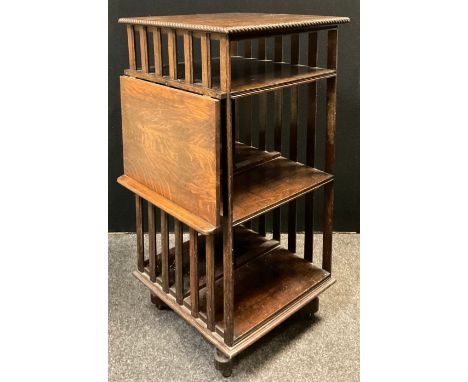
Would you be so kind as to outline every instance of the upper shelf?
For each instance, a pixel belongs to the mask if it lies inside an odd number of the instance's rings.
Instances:
[[[315,67],[311,67],[304,65],[293,65],[289,63],[281,62],[281,63],[268,60],[261,60],[254,58],[245,58],[237,56],[231,56],[231,98],[235,98],[277,89],[311,82],[325,78],[333,77],[337,74],[335,70]],[[177,80],[171,80],[166,76],[157,76],[152,73],[144,73],[139,70],[126,70],[125,73],[131,76],[142,78],[151,81],[175,87],[179,87],[188,90],[197,91],[201,94],[207,93],[207,89],[202,86],[202,79],[195,76],[193,85],[189,90],[183,79]],[[224,98],[227,93],[220,90],[219,63],[219,58],[213,58],[212,63],[212,87],[209,95],[218,98]],[[198,60],[193,63],[194,73],[201,73],[201,64]],[[178,62],[177,69],[177,73],[185,73],[185,66],[183,62]],[[150,67],[150,71],[154,70]]]
[[[339,24],[347,23],[351,20],[347,17],[308,15],[286,14],[248,13],[214,13],[210,14],[203,14],[137,17],[120,18],[118,23],[133,24],[165,28],[189,30],[226,34],[232,36],[236,36],[248,33],[253,33],[272,32],[281,33],[304,28],[311,29],[315,27],[332,27]]]

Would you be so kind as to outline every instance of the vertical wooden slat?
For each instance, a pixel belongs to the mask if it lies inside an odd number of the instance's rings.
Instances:
[[[169,75],[170,79],[177,79],[177,38],[175,30],[171,29],[168,33],[168,55],[169,71]]]
[[[246,97],[241,100],[235,102],[238,103],[242,103],[242,112],[245,116],[245,123],[244,130],[246,134],[245,137],[245,142],[248,146],[252,144],[252,97]],[[244,45],[244,58],[252,58],[252,40],[248,39],[243,41]],[[246,222],[245,221],[244,226],[249,229],[252,227],[252,221],[250,220]],[[250,66],[246,66],[248,69],[245,74],[247,78],[251,76]],[[236,106],[236,112],[238,109]]]
[[[298,101],[298,87],[296,86],[291,88],[291,103],[290,136],[289,140],[290,150],[290,159],[293,161],[297,161],[297,135]],[[288,251],[295,253],[296,251],[296,209],[297,207],[296,200],[289,201],[288,222]]]
[[[227,37],[220,40],[220,59],[221,73],[223,73],[223,80],[221,83],[221,89],[228,92],[225,100],[226,110],[224,132],[225,130],[225,141],[223,153],[224,157],[223,186],[223,212],[222,221],[223,243],[223,278],[224,306],[223,315],[225,328],[224,333],[224,341],[226,345],[232,346],[234,338],[234,322],[233,318],[234,302],[233,253],[232,204],[233,174],[233,137],[231,104],[232,102],[230,95],[231,81],[231,67],[229,39]]]
[[[199,288],[198,265],[198,233],[190,227],[189,232],[190,239],[189,237],[190,263],[190,285],[191,307],[191,313],[193,317],[198,317],[199,311]]]
[[[261,60],[265,60],[266,58],[266,39],[264,38],[259,38],[258,41],[258,59]]]
[[[169,292],[169,240],[168,221],[168,217],[165,211],[161,210],[161,251],[162,273],[162,283],[163,291],[167,293]]]
[[[292,34],[291,37],[291,64],[293,65],[297,65],[299,62],[299,34]]]
[[[275,120],[274,127],[274,150],[281,152],[281,141],[282,121],[282,117],[283,92],[281,89],[274,92],[274,98]],[[277,207],[273,212],[273,239],[280,241],[281,237],[281,207]],[[274,39],[274,61],[279,62],[283,62],[282,36],[276,36]]]
[[[136,220],[136,228],[137,250],[137,267],[140,272],[144,272],[144,247],[143,224],[142,198],[135,194],[135,198]]]
[[[247,58],[251,58],[252,56],[252,41],[250,40],[244,40],[244,57]]]
[[[258,114],[260,119],[259,122],[259,150],[266,150],[266,135],[267,113],[267,94],[259,94],[259,105]],[[259,234],[266,236],[266,215],[264,214],[258,217],[258,230]]]
[[[202,84],[204,87],[211,88],[211,47],[209,34],[201,34],[201,50],[202,72]],[[221,83],[224,80],[221,78]]]
[[[184,53],[185,75],[185,82],[191,84],[193,83],[193,42],[192,33],[189,31],[185,31],[184,34]]]
[[[327,124],[326,135],[325,158],[325,171],[331,174],[334,174],[335,150],[336,111],[336,77],[327,79]],[[322,268],[330,272],[332,268],[332,239],[333,217],[333,209],[334,187],[333,182],[326,184],[324,191],[325,195],[323,241]],[[328,32],[328,59],[327,63],[329,68],[336,68],[337,64],[337,32],[334,30]]]
[[[154,27],[149,30],[152,32],[153,40],[153,53],[154,57],[155,75],[158,76],[162,76],[162,49],[161,36],[161,32],[160,28],[159,28]]]
[[[148,60],[148,56],[147,35],[147,31],[145,26],[139,26],[140,49],[141,57],[141,64],[142,68],[141,68],[144,73],[148,73],[149,69]]]
[[[290,154],[289,156],[292,161],[297,161],[297,135],[298,113],[298,87],[294,85],[291,89],[290,109],[291,107],[290,124],[289,128],[290,132],[289,140]],[[296,200],[291,200],[288,205],[288,251],[296,253],[296,214],[297,204]],[[291,57],[290,61],[292,65],[297,65],[299,62],[299,35],[294,33],[291,37]]]
[[[176,300],[178,304],[182,305],[184,292],[183,287],[183,231],[182,224],[179,220],[175,219],[174,220],[175,248],[175,276],[176,296]]]
[[[307,85],[308,89],[308,96],[307,100],[308,108],[308,114],[306,140],[306,165],[313,167],[315,166],[315,147],[316,125],[316,111],[317,89],[316,82],[313,82]],[[313,260],[313,241],[314,221],[313,217],[314,213],[314,193],[313,191],[305,195],[305,225],[304,254],[304,258],[312,263]],[[317,32],[311,32],[308,36],[308,66],[313,67],[317,67]]]
[[[206,288],[207,286],[206,301],[207,327],[209,330],[214,331],[215,327],[215,278],[214,271],[215,273],[214,250],[214,235],[207,235],[206,238]]]
[[[232,41],[230,42],[231,48],[230,47],[231,51],[231,55],[233,56],[237,56],[238,54],[238,42],[236,41]]]
[[[155,217],[155,207],[148,201],[148,225],[149,247],[149,268],[150,280],[155,283],[156,280],[156,240]]]
[[[277,62],[282,62],[282,55],[283,51],[282,46],[282,36],[275,36],[274,41],[274,61]]]
[[[336,69],[337,67],[337,34],[337,30],[332,30],[328,31],[328,40],[327,61],[327,68],[332,69]]]
[[[135,44],[134,26],[129,24],[127,26],[128,52],[129,52],[129,68],[133,70],[137,69],[136,68]]]

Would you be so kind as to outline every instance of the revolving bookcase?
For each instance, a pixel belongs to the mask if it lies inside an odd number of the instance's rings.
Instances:
[[[331,275],[332,259],[333,173],[335,157],[337,41],[338,24],[350,22],[347,17],[275,14],[225,13],[189,15],[121,18],[119,22],[127,26],[129,65],[120,80],[121,92],[124,174],[117,181],[136,196],[137,269],[133,275],[151,291],[151,301],[159,308],[170,308],[190,324],[216,348],[215,364],[225,377],[231,374],[234,357],[300,309],[309,309],[313,314],[318,308],[318,296],[335,282]],[[326,81],[326,114],[324,164],[323,171],[315,168],[317,81]],[[320,267],[313,259],[314,190],[324,188],[323,249]],[[305,199],[305,222],[304,258],[296,256],[297,198]],[[287,242],[281,245],[281,212],[287,212]],[[326,65],[318,67],[320,36],[324,36]],[[148,250],[144,249],[144,210],[147,209]],[[305,143],[304,161],[299,161],[298,140]],[[307,113],[306,128],[298,129],[298,122],[303,113]],[[267,219],[271,219],[272,238],[266,233]],[[174,238],[175,245],[170,249],[170,237]],[[303,112],[299,105],[307,106]]]

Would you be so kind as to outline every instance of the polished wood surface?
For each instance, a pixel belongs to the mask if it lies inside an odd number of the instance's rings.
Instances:
[[[236,339],[245,335],[304,294],[311,290],[330,277],[329,273],[300,258],[280,246],[268,253],[257,257],[243,266],[236,269],[235,276],[235,284],[234,333]],[[216,322],[222,332],[224,327],[223,316],[222,295],[215,299],[216,313]],[[206,287],[200,291],[200,310],[204,312],[206,301]],[[218,288],[221,288],[223,279],[217,281]]]
[[[177,312],[219,350],[218,364],[228,364],[232,358],[300,309],[313,301],[335,281],[331,277],[336,112],[337,24],[348,22],[349,18],[298,15],[239,14],[196,15],[144,17],[121,19],[127,26],[129,66],[121,80],[124,163],[124,174],[117,181],[135,193],[137,214],[137,278],[151,290],[152,300]],[[317,82],[323,79],[327,82],[325,156],[324,172],[315,168]],[[322,269],[313,264],[314,190],[324,185],[324,213]],[[296,256],[297,198],[305,195],[305,239],[303,260]],[[327,34],[326,68],[318,68],[318,37]],[[280,246],[281,208],[288,215],[288,249]],[[149,245],[148,260],[144,258],[143,200],[147,201]],[[156,209],[161,208],[161,252],[156,254]],[[273,240],[266,239],[266,213],[273,211]],[[298,141],[305,138],[306,143],[305,164],[299,163]],[[175,246],[169,249],[169,232],[174,221]],[[308,105],[306,130],[302,126],[302,105]],[[200,39],[200,58],[194,58],[194,39]],[[189,227],[189,241],[183,242],[183,224]],[[299,85],[307,84],[306,93],[299,92]],[[258,233],[247,228],[256,226],[258,216]],[[167,45],[162,45],[163,34],[167,36]],[[304,93],[308,99],[299,102]],[[299,56],[306,50],[307,57]],[[147,57],[152,50],[154,57]]]
[[[311,67],[304,65],[295,65],[267,60],[248,59],[236,56],[231,59],[232,72],[231,87],[231,98],[245,97],[254,94],[311,82],[326,78],[333,77],[337,74],[334,69]],[[194,73],[202,73],[202,79],[195,76],[193,84],[188,84],[182,81],[175,81],[169,77],[158,76],[153,73],[148,74],[138,70],[126,70],[125,73],[131,76],[199,93],[222,99],[226,97],[226,91],[220,87],[220,63],[218,58],[208,59],[210,53],[209,44],[202,41],[202,62],[198,61],[193,62]],[[185,72],[185,62],[178,62],[177,72],[181,73]],[[244,73],[251,73],[247,78]],[[150,72],[154,69],[150,68]]]
[[[126,175],[215,226],[219,225],[219,175],[220,171],[219,140],[220,107],[219,102],[208,97],[204,97],[151,83],[126,77],[121,77],[122,124],[123,140],[124,171]]]
[[[333,179],[332,175],[320,171],[289,160],[283,157],[279,157],[235,176],[233,196],[234,212],[234,224],[238,224],[287,202],[329,182]]]
[[[346,23],[350,21],[348,17],[313,15],[281,14],[253,13],[212,13],[208,14],[174,15],[172,16],[152,16],[121,18],[119,20],[120,23],[136,24],[143,25],[192,30],[196,30],[234,35],[249,32],[254,32],[259,34],[263,31],[273,30],[277,33],[283,33],[292,29],[303,28],[312,28],[315,26],[333,26],[339,24]]]
[[[211,224],[190,212],[182,208],[178,205],[162,196],[144,185],[125,175],[124,175],[117,178],[118,183],[145,200],[147,200],[156,206],[165,210],[169,214],[190,227],[203,234],[210,234],[218,228],[216,226]]]

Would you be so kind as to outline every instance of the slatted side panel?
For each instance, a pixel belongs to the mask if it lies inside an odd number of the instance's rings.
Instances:
[[[163,291],[167,293],[169,292],[169,236],[168,217],[167,213],[161,210],[161,249],[162,285]]]
[[[143,222],[143,209],[142,205],[143,203],[143,199],[137,195],[135,195],[135,200],[136,222],[136,229],[137,251],[137,267],[140,272],[144,272],[144,245]]]
[[[206,281],[207,293],[206,302],[207,324],[207,328],[212,331],[216,330],[215,329],[215,269],[214,246],[214,235],[210,235],[206,237]]]
[[[258,112],[259,118],[258,141],[258,148],[261,150],[266,150],[266,140],[267,118],[267,100],[268,94],[263,93],[258,95]],[[258,41],[258,59],[262,60],[266,60],[266,39],[261,37]],[[258,217],[258,231],[261,235],[266,236],[266,215],[264,214]]]
[[[204,87],[211,88],[212,84],[211,69],[211,49],[210,36],[206,32],[201,35],[201,49],[202,71],[202,84]]]
[[[151,32],[152,36],[153,50],[154,62],[154,72],[156,76],[162,76],[162,66],[163,68],[162,59],[162,49],[161,30],[160,28],[152,27],[153,28],[149,28],[149,32]]]
[[[191,31],[184,31],[184,53],[185,75],[185,82],[193,85],[193,37]]]
[[[291,108],[289,132],[289,143],[290,151],[289,156],[292,161],[297,161],[297,144],[298,136],[297,138],[298,120],[298,87],[294,85],[291,89],[290,109]],[[292,252],[296,252],[296,233],[297,225],[296,227],[297,204],[296,200],[292,200],[288,206],[288,250]],[[297,65],[299,62],[299,35],[294,33],[291,37],[291,57],[290,61],[292,65]]]
[[[317,89],[317,85],[315,81],[307,85],[307,96],[308,114],[306,136],[306,166],[315,167],[316,115]],[[305,213],[304,230],[305,234],[304,247],[304,258],[312,263],[313,259],[313,250],[314,212],[314,192],[312,191],[305,196]],[[308,36],[308,66],[315,67],[317,66],[317,55],[318,51],[317,46],[317,32],[311,32]]]
[[[129,68],[133,70],[137,69],[136,68],[136,60],[135,45],[135,41],[134,26],[132,25],[127,25],[127,35],[128,43],[129,63]]]
[[[197,318],[199,314],[199,288],[198,265],[198,235],[196,231],[190,228],[189,233],[189,238],[190,274],[190,291],[191,313],[193,317]]]
[[[331,174],[334,174],[335,150],[336,109],[336,77],[327,79],[327,119],[326,134],[325,157],[325,171]],[[323,239],[322,268],[330,272],[332,268],[332,240],[334,184],[331,182],[324,186],[325,199],[324,206],[324,218]],[[328,68],[336,69],[337,63],[337,30],[329,30],[328,35],[327,62]]]
[[[280,152],[282,151],[281,137],[282,133],[282,127],[283,115],[282,111],[283,103],[283,89],[275,90],[274,97],[274,111],[275,115],[274,130],[274,150]],[[277,207],[273,212],[273,239],[280,241],[281,237],[281,207]],[[276,36],[274,39],[274,61],[279,62],[283,61],[283,36]]]
[[[175,278],[176,296],[176,300],[178,304],[182,305],[183,303],[184,290],[183,287],[183,224],[178,220],[174,218],[174,225],[175,247]]]
[[[152,282],[156,282],[157,261],[156,256],[157,247],[156,240],[156,235],[155,206],[148,202],[148,229],[149,251],[149,264],[148,264],[150,279]]]

